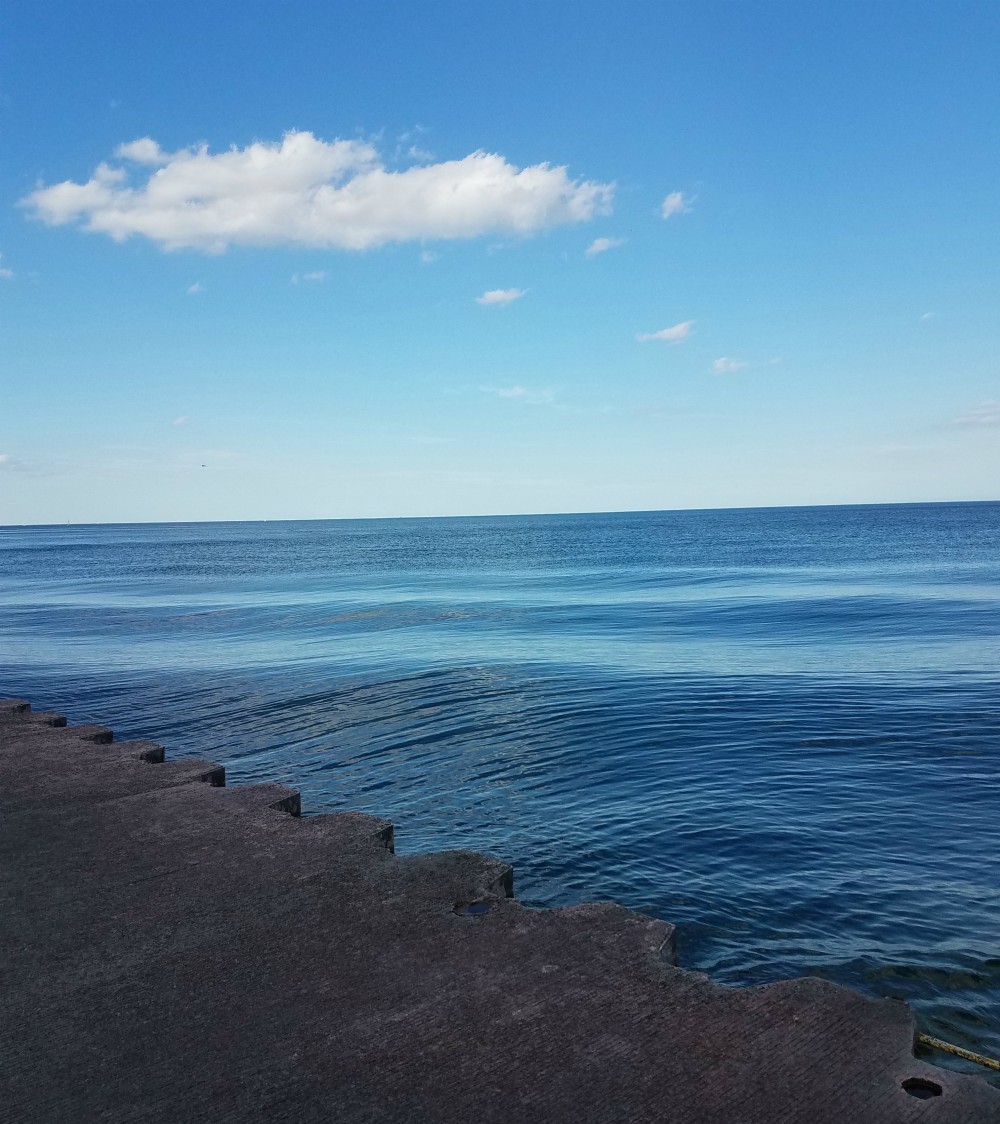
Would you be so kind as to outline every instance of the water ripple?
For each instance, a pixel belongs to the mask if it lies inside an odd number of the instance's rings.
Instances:
[[[401,852],[453,846],[492,850],[515,863],[519,897],[541,906],[609,897],[678,923],[681,961],[736,986],[810,973],[911,1002],[926,1031],[978,1050],[1000,1054],[1000,890],[995,861],[1000,783],[1000,597],[1000,505],[924,506],[487,519],[0,529],[0,691],[114,727],[119,736],[155,736],[173,753],[224,760],[232,782],[275,779],[297,786],[311,812],[353,808],[391,817]]]

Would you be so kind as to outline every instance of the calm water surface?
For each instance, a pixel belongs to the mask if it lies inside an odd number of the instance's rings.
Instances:
[[[492,851],[514,862],[518,897],[545,907],[608,897],[678,923],[681,962],[736,986],[810,973],[913,1003],[924,1030],[1000,1055],[1000,876],[997,863],[1000,784],[1000,503],[458,519],[0,528],[0,693],[165,743],[173,756],[201,755],[225,762],[231,783],[273,778],[299,787],[309,811],[356,809],[387,815],[396,823],[398,851],[461,847]]]

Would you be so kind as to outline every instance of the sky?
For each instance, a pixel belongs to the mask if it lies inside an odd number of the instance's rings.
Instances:
[[[1000,4],[989,2],[556,2],[272,3],[6,0],[0,18],[0,524],[417,516],[1000,499]]]

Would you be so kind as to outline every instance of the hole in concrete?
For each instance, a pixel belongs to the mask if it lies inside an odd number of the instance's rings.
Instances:
[[[910,1095],[919,1099],[929,1099],[942,1095],[942,1087],[935,1082],[922,1078],[909,1078],[902,1082],[903,1089]]]
[[[454,908],[455,913],[462,916],[479,916],[487,914],[495,908],[495,903],[490,901],[477,901],[469,903],[457,903]]]

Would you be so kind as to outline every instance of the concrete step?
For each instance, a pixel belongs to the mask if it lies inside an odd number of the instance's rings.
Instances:
[[[98,743],[27,719],[25,710],[0,706],[0,877],[0,944],[4,982],[3,1113],[11,1121],[131,1124],[262,1124],[280,1119],[339,1123],[624,1124],[1000,1124],[1000,1093],[982,1081],[913,1057],[914,1018],[907,1007],[812,978],[735,990],[674,965],[672,925],[607,902],[538,911],[513,900],[513,871],[503,860],[469,851],[396,856],[389,820],[352,813],[301,817],[299,792],[277,783],[213,788],[210,763],[144,760],[149,743]]]

